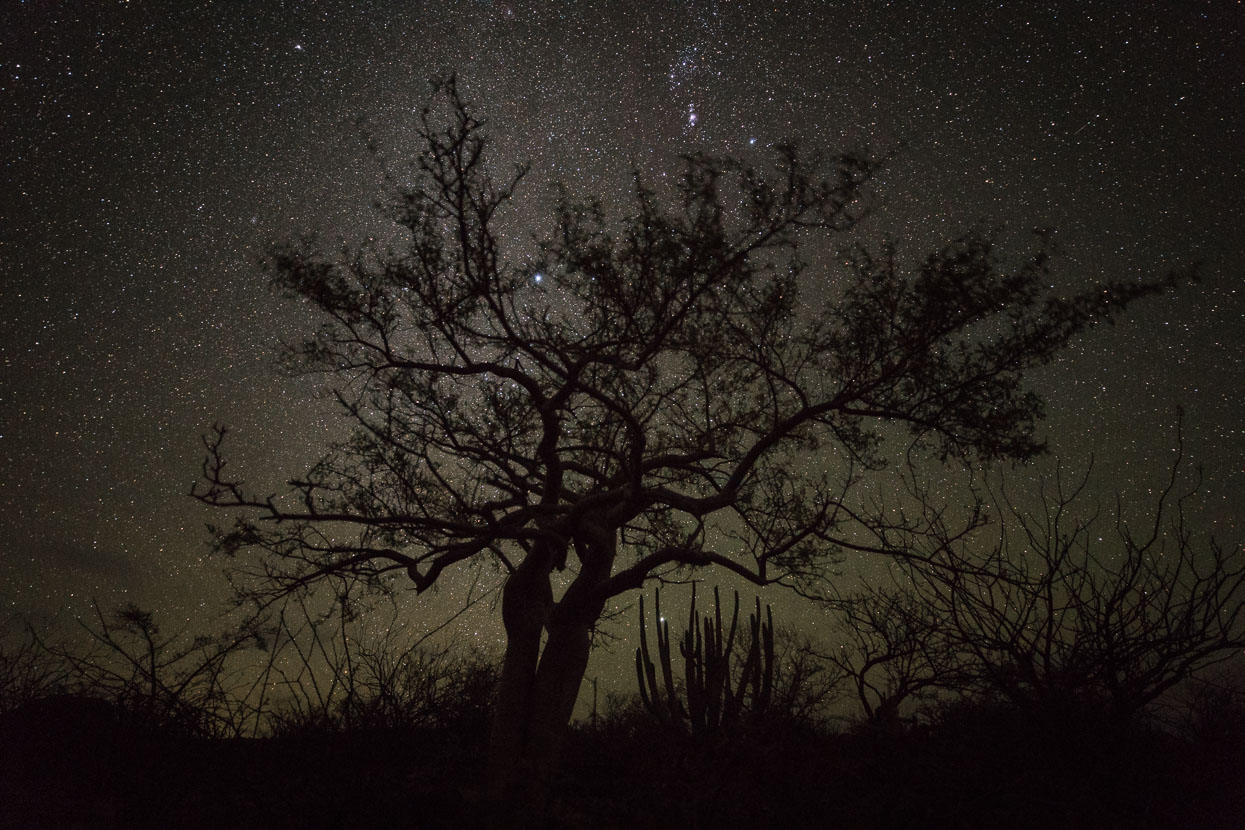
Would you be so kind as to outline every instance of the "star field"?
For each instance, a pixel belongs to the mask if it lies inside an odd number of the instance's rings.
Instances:
[[[1044,428],[1058,456],[1079,467],[1093,454],[1105,492],[1144,493],[1171,460],[1175,406],[1184,405],[1190,460],[1203,466],[1205,516],[1221,535],[1239,538],[1245,498],[1245,431],[1238,411],[1245,375],[1245,7],[1233,2],[1135,4],[1130,2],[567,2],[102,2],[78,5],[32,0],[0,10],[0,165],[0,612],[55,616],[127,600],[187,619],[210,621],[226,591],[202,524],[225,521],[187,497],[202,460],[199,436],[218,420],[234,428],[234,456],[254,489],[274,488],[314,458],[338,424],[315,384],[276,373],[276,347],[308,326],[302,313],[270,293],[259,262],[268,245],[310,231],[348,240],[386,231],[373,210],[387,164],[398,171],[432,76],[454,71],[490,125],[496,169],[531,162],[514,221],[516,245],[540,218],[554,180],[621,209],[634,171],[654,183],[676,170],[678,153],[696,150],[761,158],[768,145],[794,136],[809,146],[896,153],[874,186],[875,211],[858,238],[876,243],[889,233],[914,257],[975,223],[1057,228],[1056,275],[1068,289],[1102,278],[1140,278],[1201,260],[1203,282],[1137,310],[1118,326],[1096,331],[1035,378],[1051,413]]]

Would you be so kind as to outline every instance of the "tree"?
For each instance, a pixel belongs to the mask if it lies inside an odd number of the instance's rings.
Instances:
[[[215,635],[189,636],[183,628],[171,634],[162,632],[153,612],[126,603],[107,615],[93,601],[91,618],[77,620],[86,638],[85,642],[51,641],[28,624],[25,645],[32,663],[43,671],[43,687],[28,689],[28,697],[98,698],[112,704],[114,714],[121,712],[150,726],[158,726],[197,736],[238,737],[247,728],[249,717],[244,668],[238,663],[256,640],[256,632],[246,624]]]
[[[1179,452],[1167,482],[1146,514],[1139,534],[1124,521],[1122,507],[1116,503],[1113,534],[1100,530],[1101,516],[1082,507],[1090,472],[1070,483],[1061,475],[1042,483],[1036,512],[1024,511],[1001,489],[994,498],[1004,519],[995,545],[979,552],[971,541],[940,539],[922,556],[896,561],[904,579],[903,603],[923,609],[924,630],[918,639],[938,646],[944,663],[958,668],[943,684],[971,694],[1004,699],[1024,709],[1059,717],[1096,713],[1124,727],[1149,703],[1200,671],[1238,656],[1245,647],[1245,558],[1240,547],[1227,548],[1212,538],[1196,540],[1185,519],[1185,503],[1197,488],[1179,494]]]
[[[910,700],[926,697],[940,689],[961,689],[965,680],[962,654],[946,640],[937,609],[926,605],[909,590],[870,582],[848,595],[841,595],[832,588],[822,602],[838,616],[840,641],[836,649],[818,651],[817,655],[850,683],[867,722],[881,728],[896,728],[901,721],[900,708]]]
[[[484,127],[451,80],[442,84],[424,114],[413,184],[395,187],[391,217],[406,235],[400,247],[366,244],[334,254],[307,242],[279,249],[271,259],[275,286],[313,307],[325,323],[289,355],[297,370],[322,373],[355,430],[279,496],[251,492],[226,469],[223,427],[205,439],[208,453],[195,495],[208,504],[246,511],[218,543],[260,578],[259,602],[337,574],[379,583],[405,575],[422,592],[451,572],[492,564],[506,572],[501,611],[507,642],[491,734],[489,772],[495,797],[541,801],[585,672],[592,633],[608,600],[672,569],[718,568],[759,584],[812,582],[827,575],[836,545],[853,545],[853,524],[887,521],[852,509],[849,497],[861,476],[880,467],[882,430],[896,424],[939,457],[1027,458],[1042,450],[1034,429],[1042,404],[1021,379],[1095,321],[1113,318],[1133,299],[1162,292],[1180,275],[1145,283],[1108,283],[1069,298],[1050,297],[1046,244],[1011,269],[994,254],[995,234],[972,231],[929,256],[909,276],[898,266],[893,245],[880,258],[853,249],[841,278],[810,270],[800,255],[809,237],[840,233],[857,225],[873,163],[860,157],[808,155],[782,145],[771,173],[734,160],[688,155],[671,199],[639,181],[632,216],[612,224],[599,204],[558,197],[554,232],[525,260],[498,227],[527,169],[499,179],[487,167]]]

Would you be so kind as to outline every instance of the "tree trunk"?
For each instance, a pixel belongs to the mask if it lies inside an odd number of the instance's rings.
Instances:
[[[552,625],[540,662],[530,714],[530,722],[527,752],[543,786],[550,785],[559,768],[562,748],[586,670],[590,648],[591,628],[587,625],[577,621]]]
[[[530,779],[530,770],[525,768],[524,760],[529,716],[540,657],[540,641],[552,601],[549,573],[552,557],[547,549],[539,546],[527,555],[507,581],[503,589],[502,614],[507,641],[501,675],[494,704],[488,751],[487,777],[491,798],[499,809],[520,795],[525,779]]]
[[[615,548],[614,533],[595,533],[592,541],[576,545],[582,567],[560,601],[553,604],[549,579],[553,557],[532,551],[507,582],[503,597],[503,618],[507,635],[507,647],[493,717],[488,764],[489,786],[495,818],[513,826],[526,820],[539,820],[547,811],[563,745],[588,662],[592,630],[598,619],[604,602],[593,592],[611,570]],[[544,630],[549,634],[542,650],[539,643]]]

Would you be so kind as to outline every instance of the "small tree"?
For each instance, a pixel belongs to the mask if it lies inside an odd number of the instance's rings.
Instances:
[[[58,683],[47,691],[101,698],[151,725],[203,736],[230,737],[241,735],[252,718],[245,699],[246,653],[257,638],[251,626],[241,626],[217,635],[189,636],[184,628],[170,634],[162,632],[154,613],[126,603],[107,615],[93,602],[91,618],[78,620],[86,642],[53,642],[29,629],[28,641],[42,666],[53,667]]]
[[[1043,446],[1034,433],[1041,401],[1021,383],[1026,369],[1048,362],[1075,334],[1178,280],[1104,284],[1070,298],[1051,297],[1046,246],[1014,267],[1001,264],[990,234],[970,233],[931,255],[908,275],[890,249],[880,258],[849,251],[843,274],[809,273],[800,252],[807,236],[839,233],[857,225],[872,164],[858,157],[807,155],[783,145],[770,173],[733,160],[689,155],[670,200],[639,182],[632,216],[610,224],[599,205],[562,197],[555,206],[556,228],[535,259],[515,258],[498,226],[527,169],[498,180],[487,168],[484,127],[450,80],[425,111],[413,185],[395,187],[391,216],[407,236],[401,246],[326,253],[310,243],[280,250],[272,258],[275,285],[317,310],[324,326],[289,354],[295,368],[324,375],[355,432],[279,495],[252,492],[226,467],[222,428],[209,438],[198,499],[246,514],[217,540],[228,554],[258,553],[238,562],[260,578],[253,596],[261,602],[327,576],[347,574],[378,583],[404,576],[417,591],[427,591],[447,573],[492,564],[505,572],[501,614],[507,641],[491,736],[489,772],[495,797],[541,803],[583,678],[594,629],[608,600],[674,568],[722,568],[757,584],[809,582],[825,576],[836,544],[853,544],[852,525],[889,521],[851,509],[851,493],[863,474],[880,468],[881,428],[898,425],[942,457],[1027,458]]]
[[[831,594],[822,602],[834,611],[839,623],[837,648],[818,651],[819,657],[833,667],[851,685],[867,723],[892,729],[899,724],[901,707],[906,703],[925,698],[938,690],[962,688],[966,678],[963,656],[948,640],[937,611],[903,588],[869,583],[849,595]]]
[[[1002,491],[997,498],[1005,518],[998,544],[983,554],[947,539],[924,559],[906,559],[898,564],[912,587],[903,601],[922,606],[927,628],[921,638],[943,645],[956,669],[960,689],[1000,697],[1022,706],[1061,715],[1076,709],[1093,709],[1124,725],[1147,705],[1200,670],[1240,656],[1245,646],[1245,555],[1240,547],[1227,548],[1212,538],[1196,541],[1185,519],[1185,501],[1197,488],[1178,496],[1179,454],[1166,484],[1137,534],[1123,519],[1120,505],[1115,508],[1113,539],[1101,533],[1098,511],[1081,508],[1089,473],[1070,486],[1061,476],[1042,486],[1038,512],[1023,511]]]

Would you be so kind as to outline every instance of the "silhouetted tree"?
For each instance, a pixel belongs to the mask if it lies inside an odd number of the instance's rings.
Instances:
[[[1021,384],[1025,370],[1049,361],[1074,335],[1177,280],[1103,284],[1071,298],[1051,297],[1045,246],[1014,268],[999,263],[990,234],[970,233],[929,256],[909,275],[893,256],[851,251],[841,276],[809,270],[800,255],[806,235],[839,233],[857,224],[871,162],[851,156],[828,158],[780,146],[774,171],[764,173],[735,160],[689,155],[670,199],[640,182],[631,216],[611,224],[598,204],[558,199],[555,230],[531,260],[514,256],[498,226],[526,170],[496,179],[486,165],[484,127],[450,81],[425,111],[413,184],[396,186],[392,217],[406,235],[401,245],[330,252],[307,243],[280,250],[272,260],[275,285],[317,310],[324,326],[289,354],[298,370],[323,374],[355,431],[279,495],[252,492],[225,467],[222,428],[209,438],[198,499],[248,513],[218,541],[260,578],[259,601],[334,574],[379,582],[404,574],[422,592],[448,572],[495,564],[506,572],[501,612],[508,642],[495,707],[489,770],[495,795],[539,802],[554,767],[588,659],[592,632],[609,600],[672,568],[720,568],[758,584],[814,581],[824,576],[835,544],[853,546],[852,526],[889,521],[851,509],[848,498],[862,475],[879,467],[882,428],[908,428],[914,441],[944,457],[1025,458],[1039,451],[1040,399]]]
[[[836,648],[817,650],[818,656],[836,670],[850,685],[868,723],[888,728],[898,727],[902,705],[926,698],[940,689],[961,689],[966,681],[964,657],[947,638],[936,609],[926,605],[909,591],[877,582],[867,582],[854,592],[844,595],[832,590],[822,602],[835,611],[839,624]]]
[[[246,624],[216,635],[190,636],[184,627],[171,633],[163,632],[153,612],[126,603],[107,615],[93,602],[91,617],[78,620],[85,642],[68,639],[55,641],[28,629],[38,662],[60,679],[53,692],[104,699],[136,721],[200,736],[233,737],[243,733],[248,717],[242,658],[255,641],[255,631]]]
[[[1120,504],[1115,507],[1113,534],[1101,531],[1099,512],[1082,507],[1089,473],[1071,485],[1061,476],[1042,484],[1038,511],[1024,511],[1002,490],[994,497],[1004,517],[997,544],[982,554],[971,541],[945,539],[925,557],[898,561],[907,582],[905,603],[921,607],[926,629],[921,638],[947,651],[943,659],[957,668],[947,684],[968,692],[1000,697],[1020,706],[1061,716],[1089,710],[1125,725],[1144,707],[1198,671],[1239,656],[1245,647],[1245,556],[1240,547],[1226,548],[1213,538],[1197,540],[1186,522],[1184,504],[1197,488],[1178,494],[1179,455],[1139,534],[1124,521]]]

